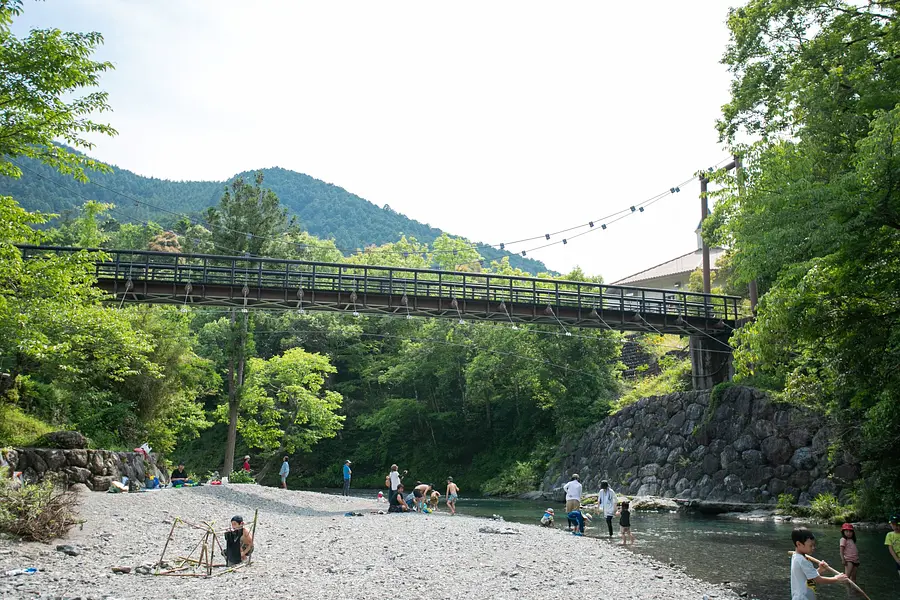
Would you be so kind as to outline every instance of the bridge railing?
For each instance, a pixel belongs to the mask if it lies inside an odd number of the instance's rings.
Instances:
[[[737,297],[683,291],[607,285],[597,283],[488,274],[336,263],[326,263],[253,257],[236,257],[212,255],[191,255],[135,250],[104,250],[95,267],[98,279],[168,283],[178,286],[224,286],[235,288],[287,290],[308,299],[314,292],[356,293],[356,304],[365,305],[369,295],[405,297],[410,308],[421,298],[456,299],[462,310],[466,301],[485,301],[505,306],[511,313],[514,306],[530,305],[542,309],[581,309],[586,319],[591,311],[613,311],[691,317],[735,321],[740,317],[741,299]],[[69,253],[83,250],[73,248],[20,246],[25,258],[44,253]]]

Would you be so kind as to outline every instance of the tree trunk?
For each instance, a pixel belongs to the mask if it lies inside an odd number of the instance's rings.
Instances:
[[[229,420],[224,464],[222,474],[224,476],[228,476],[233,471],[235,462],[236,429],[238,413],[238,406],[237,387],[235,379],[235,354],[233,344],[231,348],[228,365],[228,390]],[[233,308],[230,312],[230,318],[232,325],[235,321],[235,313]]]

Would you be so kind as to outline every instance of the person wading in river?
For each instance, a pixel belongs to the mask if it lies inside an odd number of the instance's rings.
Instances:
[[[568,524],[567,530],[576,531],[578,527],[578,522],[573,518],[567,515],[580,508],[580,504],[583,486],[580,482],[580,477],[577,473],[572,475],[570,481],[566,483],[563,487],[566,494],[566,509]]]
[[[616,512],[616,495],[609,486],[608,481],[602,480],[600,484],[600,489],[598,493],[598,504],[605,517],[608,528],[608,534],[611,539],[613,535],[613,529],[612,522]]]

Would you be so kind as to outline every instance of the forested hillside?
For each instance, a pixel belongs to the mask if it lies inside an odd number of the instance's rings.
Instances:
[[[216,204],[228,182],[178,182],[145,177],[114,167],[110,173],[89,172],[90,183],[80,183],[35,159],[18,158],[23,172],[21,179],[0,178],[0,194],[14,197],[25,209],[61,214],[80,206],[88,199],[117,205],[113,215],[120,222],[156,221],[166,226],[172,226],[180,213],[197,216],[207,208]],[[320,238],[333,239],[338,248],[346,254],[370,246],[394,242],[402,236],[413,237],[422,242],[431,243],[442,234],[442,230],[416,221],[385,206],[381,208],[342,188],[300,173],[280,168],[262,169],[268,189],[272,190],[291,214],[299,217],[301,228]],[[486,259],[494,261],[509,255],[511,266],[533,274],[548,271],[542,262],[490,247],[479,247],[479,252]],[[252,180],[252,172],[239,175]]]

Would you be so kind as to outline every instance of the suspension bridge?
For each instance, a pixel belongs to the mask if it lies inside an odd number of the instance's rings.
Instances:
[[[198,307],[223,306],[244,309],[282,309],[487,321],[521,324],[542,324],[568,328],[593,328],[700,336],[719,336],[734,329],[741,319],[741,299],[734,296],[598,284],[598,283],[468,272],[316,262],[255,257],[173,253],[129,250],[93,250],[96,285],[111,295],[111,300],[120,303],[157,303]],[[34,260],[49,254],[72,254],[86,251],[82,248],[19,246],[25,260]]]

